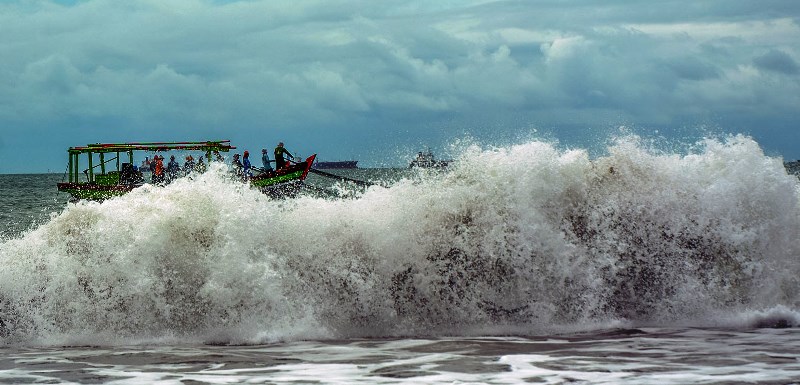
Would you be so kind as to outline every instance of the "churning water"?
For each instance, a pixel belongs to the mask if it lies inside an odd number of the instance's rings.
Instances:
[[[8,230],[0,246],[0,340],[7,351],[0,363],[0,376],[31,382],[53,377],[61,381],[194,381],[217,382],[312,380],[327,382],[555,382],[564,381],[665,383],[755,381],[793,382],[800,374],[800,182],[786,171],[781,160],[765,156],[757,144],[747,137],[699,142],[687,155],[651,150],[632,137],[618,142],[602,157],[591,159],[585,150],[561,150],[548,143],[533,142],[502,148],[466,147],[448,172],[418,172],[359,192],[351,199],[327,199],[309,195],[277,201],[230,179],[220,168],[161,187],[147,185],[117,199],[64,205],[42,219],[41,208],[52,204],[54,195],[47,195],[29,212],[40,224],[24,231]],[[43,362],[62,376],[47,377],[29,362]],[[4,204],[14,206],[19,194],[3,195]]]

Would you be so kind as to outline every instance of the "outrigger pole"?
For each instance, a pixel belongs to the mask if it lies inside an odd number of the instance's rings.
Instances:
[[[374,183],[353,179],[342,176],[337,175],[330,173],[311,168],[309,171],[310,172],[326,177],[342,181],[351,182],[357,184],[361,186],[367,187],[375,185]]]
[[[342,181],[349,182],[365,187],[373,186],[375,183],[359,180],[354,179],[330,173],[319,170],[313,168],[309,168],[309,172],[325,177]],[[261,172],[265,172],[268,171],[264,168],[253,166],[251,168]],[[294,163],[298,162],[288,161]]]

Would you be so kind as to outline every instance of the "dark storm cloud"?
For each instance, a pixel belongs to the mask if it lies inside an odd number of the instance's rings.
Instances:
[[[683,79],[694,80],[702,80],[718,78],[721,72],[714,64],[702,61],[694,57],[688,57],[684,58],[680,58],[668,64],[668,65],[675,73],[679,77]]]
[[[779,50],[774,49],[762,55],[757,57],[752,62],[760,69],[791,75],[798,73],[798,64],[791,56],[784,52]]]
[[[29,146],[34,138],[45,151],[40,164],[59,161],[66,146],[101,141],[228,138],[260,147],[280,139],[328,157],[348,157],[359,152],[385,155],[386,149],[452,140],[467,135],[490,140],[534,127],[587,126],[635,123],[663,127],[712,122],[727,130],[768,135],[795,135],[778,152],[800,147],[796,134],[780,130],[797,125],[799,85],[796,78],[800,45],[799,2],[703,1],[454,1],[199,1],[95,1],[19,1],[0,3],[0,131],[9,148]],[[30,166],[9,161],[14,154],[6,150],[0,156],[5,172]]]

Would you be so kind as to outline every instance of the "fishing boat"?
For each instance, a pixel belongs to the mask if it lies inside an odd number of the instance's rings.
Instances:
[[[800,177],[800,160],[796,160],[798,161],[794,161],[786,162],[784,163],[785,167],[786,168],[788,173]]]
[[[170,151],[203,151],[208,164],[213,160],[221,160],[220,152],[228,152],[236,148],[230,145],[230,140],[215,141],[185,142],[148,142],[91,144],[80,147],[69,147],[68,152],[68,180],[57,184],[57,190],[71,194],[74,200],[103,200],[123,195],[145,184],[142,170],[134,166],[134,152],[154,152],[158,155]],[[287,166],[275,171],[262,173],[251,178],[248,182],[258,188],[273,195],[281,191],[281,185],[304,180],[316,155],[312,155],[304,161],[296,163],[288,161]],[[81,171],[83,163],[87,168]]]
[[[433,154],[429,149],[425,152],[418,152],[417,156],[409,163],[409,168],[444,168],[448,166],[451,161],[449,160],[436,160]]]
[[[303,181],[305,180],[316,158],[316,154],[314,154],[304,160],[298,162],[288,161],[284,167],[276,170],[263,170],[258,174],[250,178],[250,184],[258,188],[263,192],[272,196],[292,195],[299,191]]]

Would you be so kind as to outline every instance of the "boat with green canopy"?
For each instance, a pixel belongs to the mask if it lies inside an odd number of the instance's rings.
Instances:
[[[97,143],[68,149],[68,162],[67,181],[57,184],[58,190],[71,194],[74,200],[103,200],[122,195],[146,183],[142,172],[134,166],[134,152],[154,152],[158,154],[171,151],[185,152],[194,151],[202,151],[209,164],[213,160],[221,160],[220,152],[228,152],[236,148],[230,145],[230,140],[219,140],[217,141],[174,142]],[[294,182],[303,182],[316,156],[313,155],[302,162],[290,162],[281,169],[270,172],[265,172],[248,179],[249,183],[265,192],[273,195],[283,190],[280,186]]]

